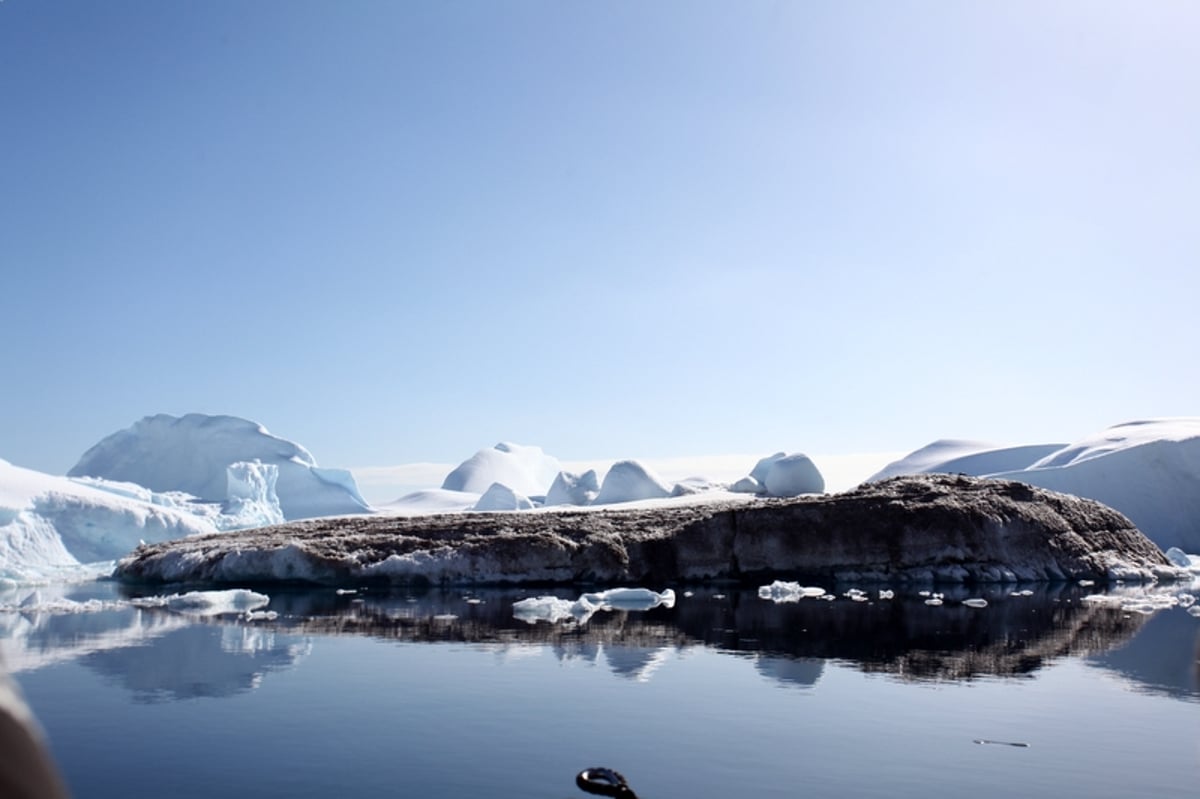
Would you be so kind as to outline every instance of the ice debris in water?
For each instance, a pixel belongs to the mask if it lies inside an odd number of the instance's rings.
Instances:
[[[983,608],[988,606],[987,600],[982,598],[970,598],[962,602],[963,605],[975,608]]]
[[[163,608],[186,615],[205,616],[248,613],[267,605],[270,601],[269,596],[244,589],[231,589],[219,591],[195,591],[186,593],[142,598],[131,600],[131,604],[144,609]]]
[[[551,596],[537,596],[513,602],[514,617],[531,624],[541,621],[557,622],[572,617],[578,622],[584,622],[597,612],[616,610],[636,611],[647,610],[660,606],[673,607],[676,599],[674,590],[666,589],[660,593],[644,588],[617,588],[601,592],[585,593],[574,601]]]
[[[758,596],[762,599],[770,600],[777,603],[796,602],[805,597],[819,598],[825,596],[826,592],[824,588],[802,586],[797,582],[790,582],[777,580],[769,585],[758,587]]]
[[[1123,593],[1095,594],[1084,597],[1081,601],[1089,603],[1102,604],[1118,608],[1122,611],[1149,615],[1158,611],[1178,606],[1188,608],[1190,613],[1196,597],[1186,593],[1176,594],[1165,592],[1147,591],[1134,594]]]
[[[930,593],[922,590],[921,595],[929,595],[929,598],[925,600],[925,605],[936,606],[944,605],[944,593]]]
[[[1028,589],[1017,591],[1010,592],[1010,596],[1015,597],[1025,597],[1032,596],[1033,591]]]
[[[882,600],[894,598],[894,590],[880,590],[878,593],[878,599]]]

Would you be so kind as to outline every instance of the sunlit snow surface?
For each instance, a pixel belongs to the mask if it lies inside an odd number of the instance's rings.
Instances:
[[[1200,416],[1137,421],[1116,425],[1068,445],[1033,445],[1021,447],[997,447],[975,442],[940,441],[916,451],[876,473],[870,480],[904,474],[943,472],[1017,480],[1048,489],[1098,500],[1127,515],[1135,525],[1161,548],[1179,547],[1188,552],[1200,551]]]

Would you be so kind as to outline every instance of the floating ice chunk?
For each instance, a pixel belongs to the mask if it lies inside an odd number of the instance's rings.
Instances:
[[[660,593],[644,588],[618,588],[600,592],[583,594],[579,599],[573,601],[551,596],[539,596],[513,602],[514,617],[531,624],[541,621],[557,622],[570,618],[582,623],[598,612],[616,610],[634,611],[647,610],[660,606],[673,607],[675,600],[674,590],[667,589]]]
[[[1187,609],[1187,613],[1195,617],[1200,618],[1200,605],[1193,605]]]
[[[889,600],[894,598],[894,591],[890,590],[880,590],[878,593],[878,600]]]
[[[1025,597],[1032,596],[1033,591],[1028,589],[1023,589],[1023,590],[1011,592],[1009,596],[1016,597]]]
[[[970,598],[962,602],[963,605],[974,608],[983,608],[988,606],[987,600],[982,598]]]
[[[762,599],[772,600],[777,603],[792,602],[797,602],[801,599],[807,597],[819,598],[826,594],[825,589],[818,587],[805,587],[796,582],[789,582],[776,580],[772,584],[758,587],[758,596]]]
[[[1187,608],[1192,606],[1196,602],[1196,598],[1194,595],[1186,593],[1182,593],[1177,595],[1178,604],[1180,607]]]
[[[219,591],[197,591],[166,596],[149,597],[131,600],[134,606],[144,608],[163,608],[186,615],[203,616],[214,616],[226,614],[243,614],[260,608],[270,603],[270,598],[263,594],[244,589],[232,589]]]
[[[943,599],[934,597],[932,598],[926,599],[924,603],[931,606],[938,606],[943,605]]]
[[[1094,580],[1086,579],[1082,579],[1078,581],[1078,585],[1085,587],[1093,586],[1096,582]]]
[[[574,617],[579,602],[551,596],[539,596],[520,600],[513,602],[513,616],[532,625],[538,621],[547,621],[553,623],[566,619]]]
[[[647,610],[661,605],[669,608],[674,606],[675,600],[675,592],[671,589],[667,589],[660,593],[644,588],[617,588],[601,592],[584,594],[581,598],[591,604],[604,609]]]
[[[752,477],[748,476],[740,479],[733,483],[730,487],[731,491],[739,493],[756,494],[761,492],[765,489],[760,482]]]
[[[248,611],[244,617],[246,621],[272,621],[278,618],[278,613],[275,611]]]

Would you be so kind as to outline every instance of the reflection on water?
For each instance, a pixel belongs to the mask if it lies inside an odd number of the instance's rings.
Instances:
[[[114,584],[93,584],[4,599],[1,604],[20,611],[0,613],[0,651],[11,671],[30,671],[62,660],[76,660],[129,690],[140,701],[227,696],[256,688],[267,674],[290,668],[311,651],[314,637],[356,635],[403,642],[458,642],[516,653],[523,648],[546,648],[560,659],[602,664],[616,676],[648,681],[671,654],[698,646],[751,662],[760,675],[788,686],[814,686],[830,661],[907,681],[938,681],[1029,675],[1060,657],[1079,656],[1149,690],[1191,699],[1200,696],[1197,663],[1200,622],[1183,612],[1165,611],[1149,617],[1079,600],[1090,590],[1068,585],[1038,586],[1030,596],[1014,596],[1010,587],[948,593],[944,606],[930,606],[915,592],[866,602],[806,600],[776,604],[748,591],[704,591],[681,597],[674,608],[600,614],[583,623],[529,623],[512,617],[512,603],[530,591],[432,591],[411,595],[365,592],[275,591],[270,605],[277,619],[251,622],[237,616],[201,620],[163,610],[134,609]],[[100,604],[93,612],[46,612],[64,601]],[[987,608],[970,608],[960,602],[969,596],[986,598]]]

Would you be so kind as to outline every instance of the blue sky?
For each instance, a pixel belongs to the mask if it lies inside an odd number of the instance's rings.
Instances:
[[[459,460],[502,439],[538,445],[565,459],[770,451],[851,452],[912,449],[939,437],[1062,442],[1135,417],[1195,414],[1200,393],[1196,195],[1200,179],[1200,6],[1190,2],[795,2],[123,2],[0,2],[0,226],[5,334],[0,356],[0,459],[61,474],[94,442],[148,414],[200,412],[242,415],[308,447],[325,466]]]

